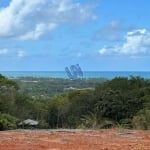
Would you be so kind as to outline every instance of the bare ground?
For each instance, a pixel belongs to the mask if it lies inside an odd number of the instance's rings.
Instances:
[[[112,129],[112,130],[108,129],[110,130],[20,130],[6,131],[0,132],[0,150],[150,150],[150,131],[125,130],[117,130]]]

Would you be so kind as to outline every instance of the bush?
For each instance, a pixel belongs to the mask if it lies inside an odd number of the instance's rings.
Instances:
[[[17,123],[18,119],[8,114],[0,114],[0,130],[16,129],[17,127]]]
[[[81,128],[79,127],[84,128],[94,128],[92,129],[98,128],[98,120],[96,114],[95,114],[91,112],[89,114],[85,115],[81,118],[82,123],[81,124],[78,128]]]
[[[122,127],[127,128],[132,128],[132,119],[126,118],[127,119],[123,119],[118,122],[120,123]]]
[[[49,127],[48,123],[43,120],[39,122],[38,128],[43,129],[48,129]]]
[[[144,109],[140,111],[139,111],[137,115],[133,117],[132,123],[134,128],[139,129],[150,130],[150,110],[148,109]]]

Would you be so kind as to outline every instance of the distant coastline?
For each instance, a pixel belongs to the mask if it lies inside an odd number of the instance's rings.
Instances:
[[[111,79],[115,77],[122,77],[139,76],[145,78],[150,79],[150,71],[86,71],[85,70],[83,78],[84,77],[85,78],[106,78]],[[1,74],[3,75],[11,78],[12,77],[16,77],[14,78],[21,77],[38,77],[49,78],[47,77],[54,78],[65,78],[67,79],[68,77],[65,71],[0,71],[0,75]]]

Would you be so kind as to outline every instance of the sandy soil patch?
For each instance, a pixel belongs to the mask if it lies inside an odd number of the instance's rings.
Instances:
[[[124,130],[16,130],[14,131],[6,131],[0,132],[0,150],[150,150],[150,131]]]

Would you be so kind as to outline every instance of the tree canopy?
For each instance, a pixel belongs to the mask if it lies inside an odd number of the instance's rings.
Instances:
[[[86,80],[80,81],[82,80],[70,81],[61,79],[43,79],[36,78],[36,81],[38,80],[38,88],[35,88],[34,95],[33,95],[22,89],[23,88],[22,83],[19,79],[12,80],[0,75],[0,130],[11,129],[17,128],[17,123],[25,119],[31,119],[38,120],[40,123],[38,127],[41,128],[102,128],[116,126],[119,124],[127,128],[150,129],[150,80],[139,77],[135,77],[131,76],[130,78],[121,77],[117,77],[111,80],[105,80],[101,81],[97,79]],[[35,81],[35,78],[21,78],[20,80],[27,81],[33,84],[26,84],[24,89],[28,89],[30,91],[31,87],[37,86],[34,82],[29,81]],[[64,89],[71,86],[77,87],[67,91],[57,92],[53,91],[55,88],[59,89],[60,87]],[[56,83],[53,89],[51,92],[54,93],[49,95],[49,89],[48,84],[45,83],[48,80],[52,83]],[[39,93],[39,89],[41,86],[44,91],[48,91],[42,94],[46,97],[44,98],[39,96],[35,97],[33,96]],[[51,84],[50,89],[52,89],[52,85]]]

